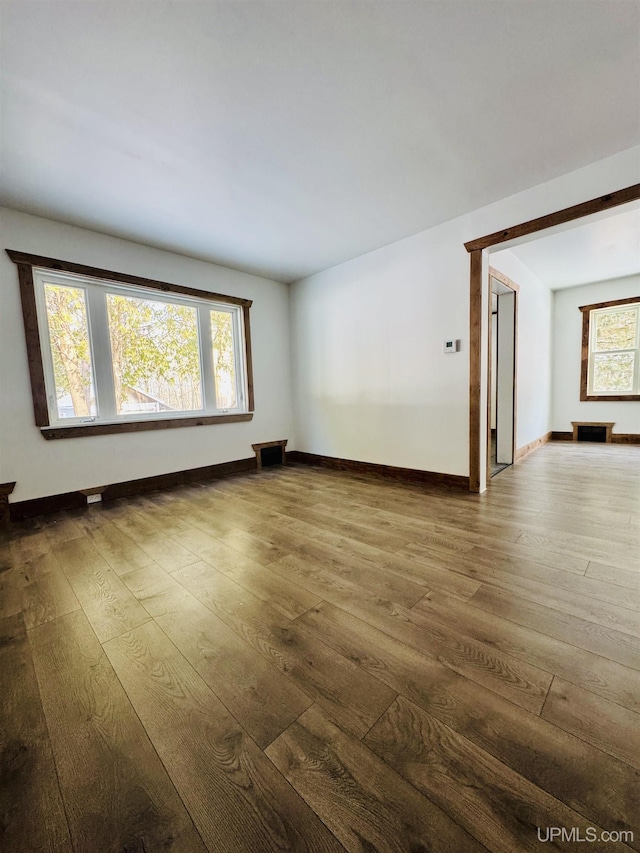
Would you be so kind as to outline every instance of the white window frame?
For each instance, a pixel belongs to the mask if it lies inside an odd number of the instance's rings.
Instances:
[[[45,439],[76,438],[85,436],[234,423],[253,420],[254,402],[250,320],[251,300],[236,296],[228,296],[179,284],[137,276],[8,249],[7,254],[17,267],[35,423]],[[145,412],[117,415],[106,304],[106,297],[109,292],[192,307],[197,310],[202,396],[203,405],[199,411]],[[84,289],[97,410],[95,417],[59,418],[44,289],[44,281]],[[230,409],[217,406],[211,335],[210,311],[230,312],[232,318],[236,379],[237,407]]]
[[[245,332],[241,307],[233,304],[198,298],[64,272],[35,267],[33,271],[33,278],[50,426],[60,428],[92,424],[110,424],[178,419],[183,418],[247,413],[247,385],[243,343]],[[202,409],[169,412],[117,414],[115,396],[106,300],[108,293],[185,306],[196,310],[199,344]],[[54,373],[45,298],[45,284],[55,284],[84,290],[96,407],[96,416],[59,418]],[[210,311],[224,311],[232,316],[237,395],[238,406],[228,410],[217,405],[213,364]]]
[[[592,306],[583,306],[579,309],[583,314],[583,371],[581,383],[581,400],[594,401],[607,401],[633,400],[640,399],[640,297],[635,297]],[[601,351],[595,349],[598,317],[605,315],[631,311],[636,311],[636,332],[634,346],[626,349]],[[595,355],[612,355],[629,353],[634,356],[632,387],[629,391],[622,392],[618,390],[608,391],[596,391],[593,387],[595,364]]]

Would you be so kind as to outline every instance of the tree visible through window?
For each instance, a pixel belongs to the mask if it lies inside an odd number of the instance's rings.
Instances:
[[[71,402],[71,409],[77,417],[86,417],[96,414],[96,411],[87,315],[84,290],[79,288],[46,284],[44,290],[51,352],[56,392],[56,399],[59,417],[65,417],[64,398],[68,396]]]
[[[250,299],[213,293],[181,284],[166,282],[7,249],[10,259],[17,264],[35,421],[46,439],[251,421],[253,417],[254,397],[250,334]]]
[[[609,399],[637,399],[640,394],[640,297],[632,299],[620,300],[595,306],[584,306],[579,309],[583,312],[583,365],[581,391],[581,400]]]
[[[118,415],[156,411],[199,411],[202,407],[201,374],[196,308],[115,294],[107,294],[107,306],[116,409]]]
[[[150,289],[102,281],[42,269],[33,272],[41,335],[41,345],[50,423],[65,425],[69,423],[176,417],[200,413],[222,414],[247,412],[247,404],[243,313],[241,306],[170,293],[156,293]]]
[[[216,394],[222,405],[226,408],[235,408],[237,404],[237,390],[235,357],[233,343],[232,319],[228,312],[211,311],[211,327]]]

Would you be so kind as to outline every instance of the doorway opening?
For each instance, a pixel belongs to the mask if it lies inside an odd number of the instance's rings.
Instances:
[[[470,256],[470,370],[469,393],[469,491],[478,493],[483,492],[490,481],[488,474],[488,455],[489,441],[487,436],[490,406],[487,362],[490,351],[489,325],[486,318],[491,316],[490,303],[488,249],[501,244],[505,249],[515,241],[548,229],[561,227],[585,217],[601,214],[619,206],[640,200],[640,184],[635,184],[599,197],[502,230],[465,243],[465,247]]]

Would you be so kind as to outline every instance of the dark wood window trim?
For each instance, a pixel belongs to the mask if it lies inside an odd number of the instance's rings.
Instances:
[[[591,312],[598,309],[611,308],[622,305],[633,304],[640,304],[640,296],[593,304],[579,307],[582,317],[582,339],[581,362],[580,401],[620,402],[625,401],[640,401],[640,394],[622,395],[588,395],[588,370],[589,354],[590,322]]]
[[[41,429],[43,437],[49,440],[54,439],[75,438],[93,435],[103,435],[127,432],[134,432],[230,423],[249,421],[253,419],[253,412],[246,413],[169,418],[145,421],[130,421],[119,423],[110,422],[101,424],[79,425],[67,427],[50,427]]]
[[[29,266],[73,273],[94,278],[172,293],[177,293],[198,298],[250,307],[253,300],[219,294],[166,282],[84,265],[7,249],[7,253],[12,261],[16,264],[23,264]]]
[[[250,310],[252,300],[229,296],[174,284],[37,255],[6,249],[8,256],[17,265],[35,420],[45,439],[74,438],[86,436],[250,421],[253,417],[254,403],[254,391],[250,326]],[[34,267],[73,273],[93,278],[155,290],[240,306],[243,313],[245,337],[245,358],[248,412],[235,414],[182,416],[174,418],[56,427],[50,426],[43,362],[38,323],[33,272]]]

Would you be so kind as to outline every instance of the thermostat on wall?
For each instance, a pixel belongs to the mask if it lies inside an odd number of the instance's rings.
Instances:
[[[459,340],[456,339],[452,340],[445,340],[443,344],[443,351],[446,353],[458,352],[459,348]]]

